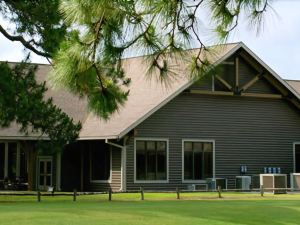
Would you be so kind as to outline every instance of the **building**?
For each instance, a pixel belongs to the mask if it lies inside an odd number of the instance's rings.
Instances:
[[[162,84],[145,78],[147,67],[143,62],[143,57],[124,59],[123,64],[126,72],[132,80],[129,99],[124,106],[107,121],[103,121],[86,111],[86,102],[66,92],[49,89],[46,96],[52,96],[55,103],[77,121],[81,121],[83,126],[78,141],[65,147],[64,152],[53,155],[38,155],[34,145],[39,136],[35,134],[23,135],[18,132],[18,126],[15,124],[8,128],[0,130],[0,180],[26,177],[32,189],[43,189],[53,185],[59,190],[69,191],[75,189],[85,191],[99,191],[111,188],[115,191],[137,190],[140,186],[152,190],[184,188],[192,184],[200,186],[205,183],[207,178],[227,178],[228,187],[235,187],[235,176],[241,174],[241,166],[247,166],[247,174],[253,175],[262,173],[265,167],[280,167],[282,173],[300,172],[300,81],[286,81],[279,76],[241,42],[214,47],[210,56],[210,62],[218,68],[213,76],[208,76],[198,81],[188,79],[186,65],[175,65],[178,76],[167,88]],[[47,65],[40,65],[38,71],[38,80],[43,81],[51,68]],[[33,174],[26,173],[33,170]]]

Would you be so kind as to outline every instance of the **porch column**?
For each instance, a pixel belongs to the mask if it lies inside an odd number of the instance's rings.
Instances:
[[[16,177],[19,178],[20,176],[20,161],[21,155],[20,144],[21,143],[17,142],[17,151],[16,166]]]
[[[28,190],[34,190],[34,188],[37,188],[36,182],[33,181],[38,180],[35,178],[36,174],[36,170],[37,170],[36,166],[37,150],[33,148],[26,148],[26,150],[28,154]]]
[[[57,191],[61,191],[61,152],[58,152],[56,158],[56,189]]]
[[[122,154],[121,167],[122,174],[121,172],[121,179],[122,177],[121,184],[121,189],[122,191],[126,191],[126,155],[127,157],[126,152],[126,144],[124,147],[123,146],[121,150]]]

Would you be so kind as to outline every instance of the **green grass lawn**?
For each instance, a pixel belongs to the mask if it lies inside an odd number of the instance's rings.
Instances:
[[[155,193],[145,193],[145,201],[139,201],[139,194],[114,194],[112,203],[107,201],[107,195],[100,195],[78,196],[77,201],[73,202],[71,196],[42,197],[42,202],[36,202],[35,196],[0,196],[0,225],[16,225],[41,224],[54,225],[58,224],[63,225],[75,225],[79,224],[90,225],[98,224],[113,225],[118,224],[127,225],[131,224],[142,225],[177,225],[181,224],[186,225],[229,225],[233,224],[238,225],[242,224],[249,225],[259,224],[284,225],[300,224],[300,195],[278,195],[266,194],[265,197],[260,197],[259,194],[223,193],[223,199],[218,199],[216,193],[186,193],[181,195],[181,200],[176,200],[176,194],[172,193],[159,194]]]

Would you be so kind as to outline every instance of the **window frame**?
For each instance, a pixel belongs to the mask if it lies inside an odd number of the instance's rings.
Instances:
[[[213,139],[182,139],[182,156],[181,160],[182,164],[182,183],[206,183],[206,179],[196,180],[188,180],[184,179],[184,146],[185,142],[198,142],[202,143],[205,142],[212,143],[213,147],[212,152],[213,150],[213,163],[212,174],[212,178],[215,178],[215,140]]]
[[[89,152],[89,170],[90,168],[89,174],[90,178],[89,176],[90,183],[111,183],[112,181],[112,149],[110,145],[108,152],[109,150],[110,158],[110,168],[109,179],[105,180],[93,180],[92,177],[92,156],[91,151],[93,151],[93,149],[90,149]]]
[[[134,182],[135,184],[142,183],[169,183],[169,139],[167,138],[154,138],[144,137],[140,137],[138,138],[134,138]],[[162,141],[166,142],[166,179],[164,180],[137,180],[137,176],[136,171],[137,173],[136,166],[136,142],[139,141]]]

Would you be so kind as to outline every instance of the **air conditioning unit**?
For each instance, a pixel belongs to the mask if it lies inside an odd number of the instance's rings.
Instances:
[[[227,189],[227,179],[223,178],[208,178],[207,177],[206,182],[207,180],[208,190],[217,190],[218,186],[219,186],[223,189]]]
[[[284,193],[286,193],[287,183],[287,175],[285,174],[260,174],[260,185],[264,185],[263,186],[266,191],[268,191],[268,189],[276,189],[274,190],[269,190],[271,191],[275,194]],[[277,189],[279,190],[276,190]]]
[[[300,189],[300,173],[291,173],[290,176],[290,185],[292,190],[295,191],[297,190],[298,192]]]
[[[251,176],[236,176],[236,187],[237,189],[246,190],[250,190],[251,180]]]
[[[190,184],[187,186],[187,190],[190,191],[195,191],[196,189],[196,185],[194,184]]]

